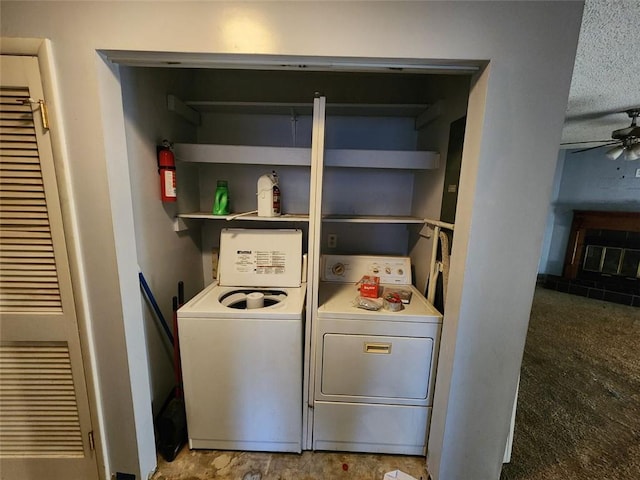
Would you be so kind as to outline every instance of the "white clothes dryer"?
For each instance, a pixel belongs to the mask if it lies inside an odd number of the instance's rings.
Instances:
[[[409,257],[398,257],[325,255],[322,260],[315,347],[315,376],[313,449],[398,454],[425,455],[442,321],[442,316],[411,283],[411,266]],[[359,295],[356,284],[364,275],[380,277],[381,282],[380,303],[387,292],[395,291],[404,301],[401,309],[387,304],[388,309],[368,310],[355,306]]]
[[[191,449],[210,449],[300,452],[302,436],[302,391],[303,331],[306,285],[301,279],[302,263],[302,234],[300,230],[226,229],[221,233],[219,279],[178,310],[178,326],[189,442]]]

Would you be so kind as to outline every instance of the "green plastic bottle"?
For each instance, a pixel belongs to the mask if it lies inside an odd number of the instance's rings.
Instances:
[[[229,206],[229,199],[228,184],[226,180],[218,180],[215,195],[213,209],[213,215],[227,215],[230,213]]]

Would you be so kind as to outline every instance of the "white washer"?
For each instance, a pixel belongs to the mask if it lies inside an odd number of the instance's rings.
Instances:
[[[179,337],[189,440],[189,448],[267,451],[300,452],[302,435],[302,364],[303,324],[306,284],[301,281],[302,249],[302,234],[300,230],[225,229],[221,234],[220,251],[219,282],[207,287],[178,311]]]
[[[406,257],[387,257],[326,255],[322,259],[316,344],[313,449],[379,453],[421,455],[425,454],[442,320],[442,316],[411,283],[411,270],[410,259]],[[382,310],[371,311],[356,307],[353,302],[359,295],[356,284],[363,275],[374,275],[380,277],[383,288],[404,290],[410,294],[410,301],[399,311]]]

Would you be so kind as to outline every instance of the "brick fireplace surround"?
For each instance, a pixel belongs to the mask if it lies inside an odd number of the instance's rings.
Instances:
[[[563,272],[562,276],[544,275],[539,279],[544,287],[563,292],[633,306],[640,307],[640,212],[576,211],[573,217],[572,227],[566,252]]]

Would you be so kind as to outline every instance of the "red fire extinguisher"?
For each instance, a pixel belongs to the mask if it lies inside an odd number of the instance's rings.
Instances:
[[[175,202],[177,197],[176,192],[176,182],[175,159],[172,151],[170,142],[164,140],[158,152],[158,164],[160,177],[161,197],[163,202]]]

